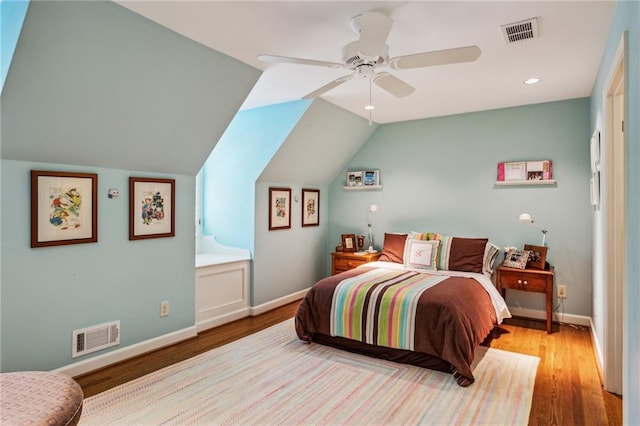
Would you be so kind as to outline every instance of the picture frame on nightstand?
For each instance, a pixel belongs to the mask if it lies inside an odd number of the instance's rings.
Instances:
[[[547,251],[547,246],[540,246],[525,244],[524,246],[524,250],[529,252],[529,254],[526,267],[528,268],[545,270]]]
[[[356,238],[355,234],[342,234],[341,238],[342,240],[343,252],[355,252],[357,248],[356,245]]]
[[[504,260],[503,265],[509,267],[519,269],[524,269],[526,268],[529,255],[529,251],[521,249],[509,249]]]

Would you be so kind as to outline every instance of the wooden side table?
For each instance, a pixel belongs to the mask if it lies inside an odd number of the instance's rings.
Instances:
[[[554,283],[554,269],[551,265],[547,270],[508,268],[510,267],[500,266],[496,270],[496,282],[497,288],[505,298],[506,289],[512,289],[531,292],[546,293],[546,323],[547,333],[551,333],[552,315],[553,281]]]
[[[332,275],[349,270],[368,262],[376,261],[380,256],[380,252],[372,253],[356,254],[352,252],[331,252],[332,260]]]

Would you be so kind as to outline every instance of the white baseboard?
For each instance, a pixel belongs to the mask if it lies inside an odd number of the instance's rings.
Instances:
[[[308,292],[309,288],[302,290],[294,293],[260,305],[250,308],[251,316],[256,316],[292,302],[303,298],[306,293]]]
[[[309,289],[305,289],[258,306],[239,310],[210,320],[204,321],[193,326],[151,339],[84,360],[73,363],[59,368],[54,371],[66,374],[72,377],[78,376],[130,358],[194,337],[201,331],[249,316],[255,316],[266,312],[300,299],[305,295]]]
[[[127,359],[191,338],[197,335],[196,327],[193,326],[170,333],[103,354],[84,360],[67,365],[54,370],[55,372],[59,372],[74,377],[96,370]]]
[[[205,330],[215,327],[246,317],[250,315],[250,308],[245,308],[238,310],[213,318],[196,323],[197,332],[199,333]]]
[[[592,320],[590,325],[591,331],[592,342],[594,349],[597,366],[598,367],[601,380],[602,382],[602,373],[604,369],[604,355],[598,339],[593,321]]]
[[[557,322],[592,327],[591,317],[553,312],[552,315],[552,321]],[[546,311],[524,308],[514,307],[508,306],[509,310],[513,316],[517,316],[536,319],[546,320]]]

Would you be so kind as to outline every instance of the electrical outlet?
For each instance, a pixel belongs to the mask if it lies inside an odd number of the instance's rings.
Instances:
[[[567,298],[567,289],[566,285],[558,285],[557,288],[557,297],[562,299]]]
[[[169,314],[169,301],[162,301],[160,305],[160,316],[168,316]]]

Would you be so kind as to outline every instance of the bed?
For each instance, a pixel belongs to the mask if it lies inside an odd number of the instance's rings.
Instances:
[[[470,386],[474,381],[471,365],[476,349],[502,320],[511,316],[503,299],[491,281],[492,268],[498,249],[485,239],[450,237],[437,234],[413,232],[409,234],[385,234],[384,245],[380,259],[323,279],[314,284],[302,300],[297,310],[295,320],[296,333],[300,339],[309,343],[314,342],[376,357],[451,373],[459,386]]]

